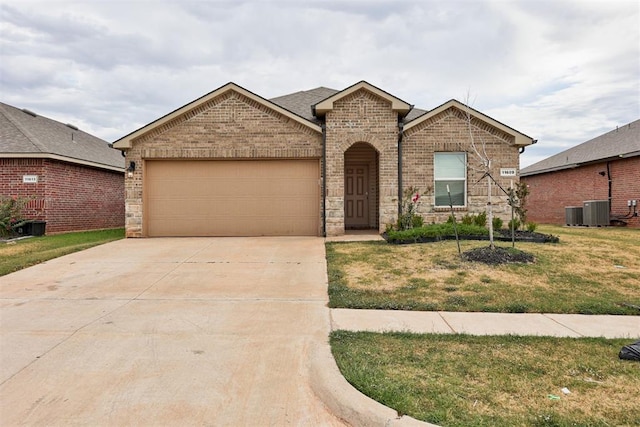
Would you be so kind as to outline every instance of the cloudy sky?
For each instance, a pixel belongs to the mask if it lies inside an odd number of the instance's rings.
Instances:
[[[219,1],[103,0],[66,1],[0,0],[0,101],[73,125],[111,142],[173,110],[231,81],[266,98],[322,86],[341,90],[363,79],[422,109],[432,109],[453,97],[540,141],[527,149],[520,160],[523,167],[640,118],[640,3],[636,0],[481,0],[395,1],[252,0]]]

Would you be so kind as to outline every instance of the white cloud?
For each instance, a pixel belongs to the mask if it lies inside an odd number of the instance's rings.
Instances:
[[[3,102],[32,109],[55,119],[81,124],[85,130],[112,141],[231,80],[266,98],[321,86],[341,89],[364,79],[420,108],[430,109],[453,97],[463,101],[469,91],[474,107],[541,142],[525,151],[523,165],[591,138],[640,117],[640,5],[634,1],[525,0],[521,1],[284,1],[38,1],[0,2],[0,90]]]

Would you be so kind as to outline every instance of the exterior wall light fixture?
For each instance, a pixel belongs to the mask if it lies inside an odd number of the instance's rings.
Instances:
[[[134,172],[136,168],[136,164],[134,161],[130,161],[129,165],[127,169],[128,177],[131,178],[133,177],[133,172]]]

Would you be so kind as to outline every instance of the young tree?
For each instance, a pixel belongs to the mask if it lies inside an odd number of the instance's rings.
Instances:
[[[474,134],[473,127],[473,117],[471,113],[471,109],[468,104],[469,97],[468,93],[465,102],[465,109],[464,113],[471,151],[471,153],[475,156],[476,162],[471,162],[468,158],[467,162],[469,167],[482,174],[481,180],[486,178],[487,186],[487,221],[489,232],[490,248],[495,250],[493,222],[492,197],[492,186],[493,178],[491,174],[492,161],[487,152],[486,145],[486,141],[482,138],[481,134]]]

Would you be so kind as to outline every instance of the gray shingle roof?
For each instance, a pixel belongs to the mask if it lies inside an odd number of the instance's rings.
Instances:
[[[281,107],[286,109],[306,119],[317,123],[318,121],[312,112],[312,106],[342,91],[323,87],[319,87],[311,90],[297,92],[268,100]],[[406,123],[427,112],[426,110],[412,108],[403,120]]]
[[[301,91],[286,95],[270,99],[270,101],[281,107],[286,109],[308,120],[316,122],[318,121],[313,115],[311,106],[339,92],[338,90],[322,87],[317,88],[305,91]]]
[[[27,157],[36,155],[61,157],[72,162],[90,163],[97,167],[101,167],[124,170],[125,161],[119,150],[111,148],[107,142],[80,130],[73,129],[67,125],[39,115],[33,115],[7,104],[0,102],[0,157],[10,155],[14,157],[19,154],[23,154]]]
[[[582,164],[596,162],[621,157],[631,157],[640,155],[640,119],[597,137],[548,158],[522,169],[521,176],[533,175],[548,172],[577,167]]]

